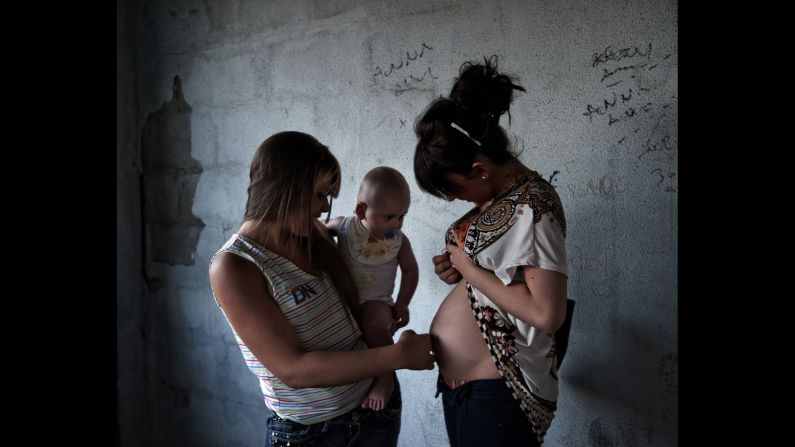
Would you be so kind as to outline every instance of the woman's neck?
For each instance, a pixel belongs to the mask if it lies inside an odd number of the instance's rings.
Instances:
[[[288,229],[271,221],[246,220],[237,231],[238,234],[256,242],[262,246],[280,254],[291,251],[292,245],[287,241],[300,239],[292,236]]]
[[[490,182],[492,189],[492,201],[496,198],[504,194],[510,187],[521,175],[529,172],[530,170],[517,160],[514,159],[502,165],[494,165],[491,173]]]
[[[241,225],[237,232],[238,234],[256,242],[269,249],[272,244],[274,239],[279,239],[272,237],[272,234],[281,232],[275,224],[267,221],[246,220]]]
[[[308,254],[308,245],[306,240],[308,236],[291,237],[291,233],[283,227],[273,222],[249,220],[243,223],[236,233],[257,243],[267,249],[287,259],[292,262],[302,270],[311,274],[316,274],[315,270],[310,264]]]

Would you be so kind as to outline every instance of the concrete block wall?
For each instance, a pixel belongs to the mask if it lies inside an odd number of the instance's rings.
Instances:
[[[266,413],[256,379],[246,368],[226,322],[213,300],[206,275],[210,257],[239,225],[246,196],[249,163],[256,147],[268,136],[283,129],[308,132],[330,147],[342,164],[344,182],[332,214],[351,213],[359,181],[369,168],[385,163],[407,174],[413,201],[405,224],[420,264],[420,284],[413,300],[410,328],[424,333],[449,287],[434,279],[430,258],[441,249],[443,229],[470,207],[465,203],[447,203],[422,193],[412,178],[413,121],[431,99],[448,93],[461,62],[498,54],[502,69],[517,76],[528,92],[516,96],[509,120],[502,120],[524,162],[550,179],[562,197],[568,218],[569,296],[578,301],[566,363],[562,369],[559,409],[545,446],[668,446],[677,444],[677,193],[677,58],[677,3],[673,1],[368,1],[118,0],[117,225],[119,445],[262,446]],[[440,405],[434,397],[436,370],[398,373],[405,394],[400,446],[447,445]],[[161,132],[151,153],[144,148],[146,124],[175,100],[174,79],[179,76],[182,99],[189,107],[165,122],[181,132]],[[145,227],[156,222],[141,203],[148,194],[180,209],[161,211],[183,217],[166,224],[164,241],[147,248]],[[148,182],[143,155],[172,167],[173,173]]]

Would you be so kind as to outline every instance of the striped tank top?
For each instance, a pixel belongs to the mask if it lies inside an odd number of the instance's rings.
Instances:
[[[324,273],[318,278],[301,270],[289,260],[238,234],[234,234],[213,257],[225,252],[240,256],[256,264],[266,278],[272,297],[293,328],[304,351],[342,351],[363,350],[368,348],[359,328],[343,303],[329,278]],[[306,425],[324,421],[344,413],[360,405],[369,389],[372,379],[341,386],[310,388],[294,388],[288,386],[261,364],[232,328],[233,333],[248,367],[259,380],[266,405],[279,416]]]

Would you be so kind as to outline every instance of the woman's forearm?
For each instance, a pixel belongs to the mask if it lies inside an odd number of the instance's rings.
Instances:
[[[297,388],[312,387],[338,386],[357,382],[393,371],[404,367],[400,357],[400,348],[397,344],[359,351],[317,351],[303,353],[293,367],[284,372],[284,377],[279,377],[286,385]]]

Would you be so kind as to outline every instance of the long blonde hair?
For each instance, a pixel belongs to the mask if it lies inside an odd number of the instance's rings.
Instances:
[[[282,231],[266,235],[266,244],[276,240],[286,243],[290,248],[303,250],[314,268],[328,275],[341,297],[355,318],[359,320],[359,297],[353,277],[333,245],[317,228],[315,217],[311,215],[311,204],[315,195],[322,194],[336,198],[340,192],[341,176],[339,163],[327,147],[309,134],[293,131],[287,131],[274,134],[265,140],[256,150],[251,163],[250,178],[244,220],[269,221]]]

